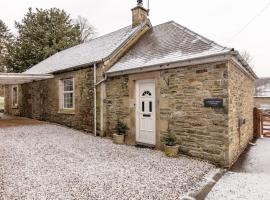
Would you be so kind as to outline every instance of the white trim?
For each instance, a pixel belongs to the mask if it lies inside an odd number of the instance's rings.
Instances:
[[[59,106],[60,110],[65,110],[70,111],[75,110],[75,81],[74,77],[69,77],[71,78],[67,78],[61,79],[59,81]],[[68,94],[66,93],[72,93],[73,95],[72,94],[73,101],[72,108],[67,108],[63,107],[65,106],[64,98],[64,94]],[[70,91],[64,91],[64,81],[67,80],[72,80],[72,89],[74,90]]]

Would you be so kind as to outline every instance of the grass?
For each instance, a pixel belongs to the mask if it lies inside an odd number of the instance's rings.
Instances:
[[[4,109],[4,97],[0,97],[0,109]]]

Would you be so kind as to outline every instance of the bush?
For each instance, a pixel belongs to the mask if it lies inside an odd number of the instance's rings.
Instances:
[[[175,146],[177,144],[177,140],[176,136],[169,131],[168,134],[164,135],[161,140],[163,144],[165,144],[167,146]]]
[[[117,134],[120,135],[125,135],[126,133],[129,129],[127,125],[127,124],[124,123],[120,121],[118,121],[115,128]]]

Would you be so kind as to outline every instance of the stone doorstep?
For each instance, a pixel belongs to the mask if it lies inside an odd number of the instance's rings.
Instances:
[[[205,176],[206,181],[202,184],[201,188],[193,192],[187,193],[188,194],[180,199],[182,200],[204,200],[215,185],[222,177],[227,171],[226,169],[222,169],[218,168],[213,172],[211,172]]]

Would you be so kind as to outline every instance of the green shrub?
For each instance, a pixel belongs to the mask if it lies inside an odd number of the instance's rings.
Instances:
[[[125,135],[126,133],[129,129],[127,125],[127,124],[124,123],[120,121],[118,121],[115,128],[117,134],[120,135]]]
[[[162,137],[161,142],[167,146],[175,146],[177,143],[177,139],[175,135],[170,132],[172,131],[168,131],[168,134],[166,134]]]

